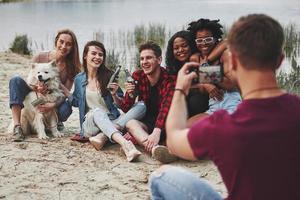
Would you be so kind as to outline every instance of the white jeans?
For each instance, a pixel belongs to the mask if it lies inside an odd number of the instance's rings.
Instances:
[[[86,114],[85,119],[82,126],[83,131],[83,135],[86,137],[90,137],[96,135],[100,132],[103,132],[113,143],[112,136],[115,133],[120,131],[116,129],[115,124],[119,125],[122,129],[124,129],[126,124],[129,120],[134,119],[139,120],[143,118],[146,112],[146,107],[144,103],[145,102],[140,101],[140,102],[135,103],[132,107],[128,112],[124,114],[119,116],[118,118],[114,120],[110,120],[105,110],[101,108],[96,108],[92,110],[91,110]]]

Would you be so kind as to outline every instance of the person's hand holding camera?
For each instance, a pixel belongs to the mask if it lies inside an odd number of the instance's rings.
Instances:
[[[188,94],[192,84],[192,80],[196,78],[197,76],[196,72],[192,70],[192,68],[197,67],[199,67],[199,63],[195,62],[187,62],[189,63],[185,63],[179,71],[178,73],[175,90],[182,90],[186,96]]]

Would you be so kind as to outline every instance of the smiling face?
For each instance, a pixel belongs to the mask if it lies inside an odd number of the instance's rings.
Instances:
[[[63,33],[61,34],[60,34],[57,40],[56,45],[56,53],[57,57],[65,57],[71,52],[73,47],[73,43],[72,36],[68,34]]]
[[[174,40],[173,45],[173,50],[174,58],[183,63],[187,61],[191,55],[191,50],[190,46],[189,46],[187,41],[184,38],[178,37]]]
[[[161,57],[157,57],[154,53],[154,51],[150,49],[145,49],[141,51],[140,56],[140,63],[141,67],[146,75],[150,75],[154,73],[155,72],[160,68],[160,66],[162,59]]]
[[[103,51],[100,47],[94,46],[90,46],[87,48],[89,48],[87,53],[85,57],[84,58],[86,62],[86,65],[88,69],[99,68],[101,64],[102,64],[104,59],[104,55]]]
[[[209,54],[215,46],[216,44],[216,39],[212,39],[213,35],[211,31],[204,29],[205,30],[201,30],[197,31],[196,36],[196,42],[197,48],[202,55],[204,56],[208,56]]]

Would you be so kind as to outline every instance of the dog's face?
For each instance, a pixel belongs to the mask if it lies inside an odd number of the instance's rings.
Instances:
[[[57,77],[58,75],[57,67],[56,66],[54,62],[49,62],[51,63],[34,63],[32,67],[32,68],[34,71],[34,77],[35,77],[37,81],[42,82],[46,82]]]

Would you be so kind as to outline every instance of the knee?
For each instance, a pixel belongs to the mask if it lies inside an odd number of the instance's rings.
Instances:
[[[152,177],[157,177],[161,176],[161,174],[165,172],[173,166],[170,165],[163,165],[157,169],[153,172],[152,173],[150,176],[150,180]]]
[[[125,124],[126,129],[130,131],[131,130],[135,128],[133,127],[136,127],[139,123],[137,120],[133,119],[131,120],[129,120],[126,124],[126,126]]]
[[[93,110],[93,112],[94,120],[95,118],[99,119],[108,118],[108,116],[105,110],[101,108],[97,108]]]
[[[9,85],[10,87],[14,85],[19,85],[25,81],[18,75],[13,76],[10,80],[9,83]]]
[[[152,196],[159,196],[163,195],[161,194],[162,190],[161,191],[163,182],[161,178],[162,174],[166,173],[171,166],[169,165],[164,165],[162,166],[150,174],[149,181],[149,185]]]

